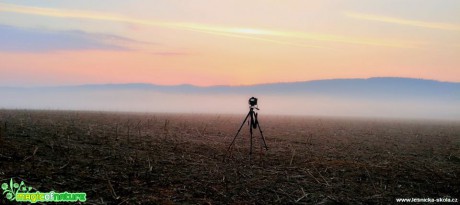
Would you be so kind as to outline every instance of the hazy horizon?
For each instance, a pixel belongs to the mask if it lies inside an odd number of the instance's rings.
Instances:
[[[446,119],[451,120],[460,119],[460,110],[456,108],[460,105],[460,83],[450,83],[426,80],[399,78],[373,78],[371,79],[360,79],[311,81],[300,83],[290,83],[268,84],[238,87],[230,86],[203,87],[185,86],[158,86],[147,84],[111,84],[53,87],[19,88],[0,88],[0,93],[4,99],[0,102],[0,108],[82,110],[105,111],[138,112],[193,113],[220,114],[233,114],[246,112],[248,108],[247,99],[252,96],[259,98],[259,105],[263,114],[278,115],[321,116],[391,118],[436,119]]]
[[[248,109],[247,100],[252,96],[221,96],[199,95],[189,96],[169,94],[155,94],[129,91],[124,93],[97,93],[99,92],[80,94],[50,96],[52,95],[27,96],[33,103],[13,100],[6,104],[3,102],[0,109],[52,110],[111,111],[122,112],[178,113],[201,114],[247,114]],[[446,120],[459,120],[460,112],[456,109],[459,105],[433,101],[420,103],[408,102],[392,102],[366,101],[359,103],[357,101],[323,97],[292,97],[266,96],[256,95],[259,99],[260,115],[320,116],[331,117],[350,117],[383,118],[419,119]],[[11,99],[18,96],[6,96]]]

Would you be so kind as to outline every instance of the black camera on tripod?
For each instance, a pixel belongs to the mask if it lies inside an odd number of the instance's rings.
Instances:
[[[261,145],[267,150],[268,150],[263,133],[258,120],[258,113],[254,110],[259,110],[258,106],[257,108],[257,103],[258,99],[254,97],[251,97],[248,102],[250,106],[249,109],[250,109],[243,122],[241,125],[232,141],[227,150],[227,153],[230,153],[230,151],[235,142],[236,139],[242,128],[246,122],[247,121],[250,128],[250,150],[249,155],[251,159],[252,152],[253,142],[253,129],[258,129],[260,133],[261,141],[262,139]]]
[[[257,104],[257,98],[253,97],[252,96],[249,100],[249,104],[252,108],[252,106],[256,106]]]

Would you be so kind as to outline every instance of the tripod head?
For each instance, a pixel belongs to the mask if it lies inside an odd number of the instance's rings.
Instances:
[[[255,106],[251,106],[248,108],[252,109],[261,110],[257,107]]]
[[[251,97],[248,102],[250,106],[249,107],[250,109],[254,109],[259,110],[257,103],[258,99],[254,97]]]

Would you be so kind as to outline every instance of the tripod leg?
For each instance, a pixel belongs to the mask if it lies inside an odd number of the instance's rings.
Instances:
[[[251,136],[251,144],[248,146],[250,146],[249,149],[249,159],[251,159],[252,151],[252,124],[253,122],[251,118],[251,126],[249,126],[249,133]],[[252,114],[251,117],[252,119]]]
[[[255,127],[254,116],[254,112],[250,112],[251,121],[250,128],[250,147],[249,158],[250,160],[252,155],[253,139],[253,128]]]
[[[229,152],[234,143],[236,139],[236,138],[240,132],[241,130],[248,118],[251,113],[249,112],[244,120],[236,134],[231,143],[229,147],[228,148],[227,152]]]
[[[263,143],[264,146],[267,151],[268,149],[268,148],[266,144],[265,138],[264,138],[262,129],[261,128],[257,118],[257,113],[255,116],[255,119],[256,117],[255,122],[257,127],[258,127]]]

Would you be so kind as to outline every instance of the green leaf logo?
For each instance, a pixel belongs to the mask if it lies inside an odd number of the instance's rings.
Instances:
[[[14,182],[12,178],[11,177],[9,184],[5,183],[4,182],[1,186],[4,196],[6,193],[6,198],[11,201],[15,200],[15,198],[18,192],[25,193],[27,193],[32,190],[32,187],[30,187],[26,186],[24,182],[22,180],[19,184]]]

